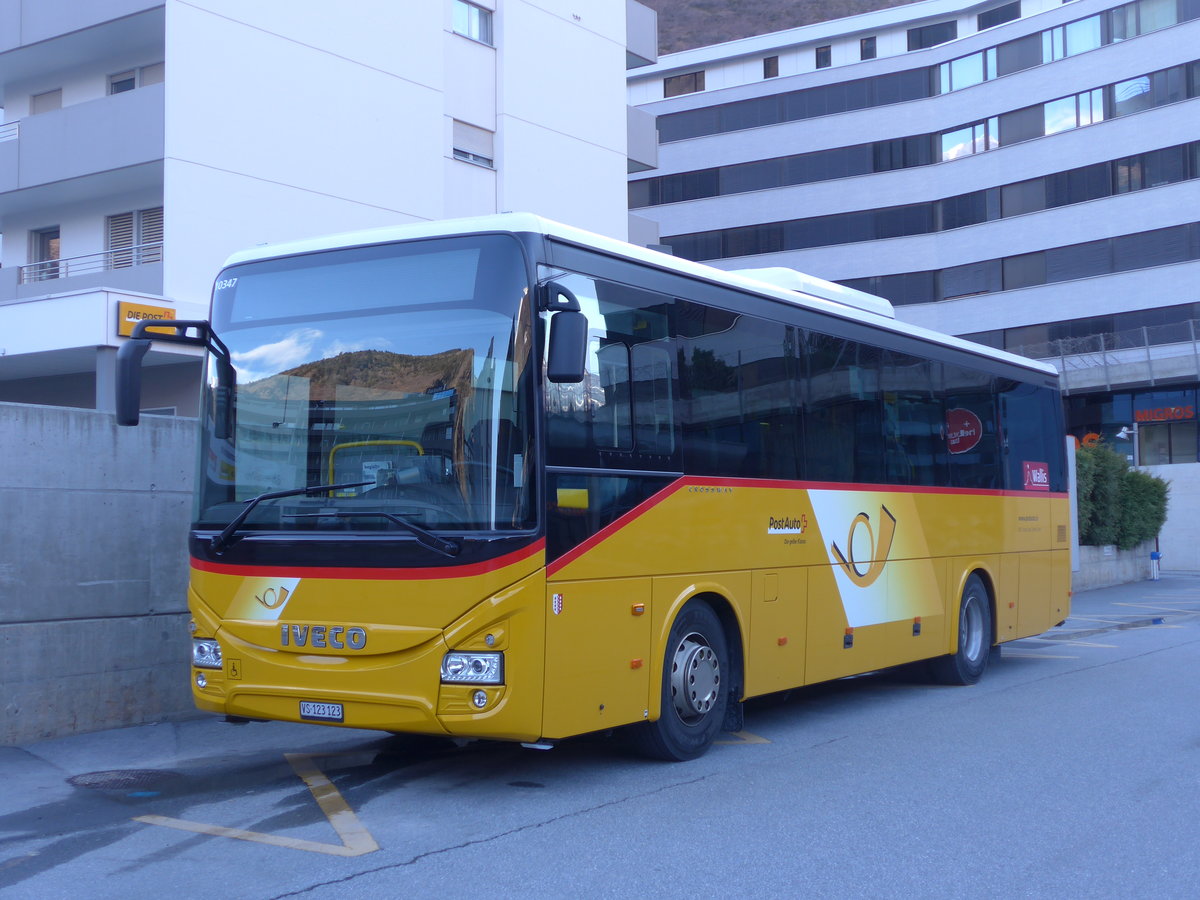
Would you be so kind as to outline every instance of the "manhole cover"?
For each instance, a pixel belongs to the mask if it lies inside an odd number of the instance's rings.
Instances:
[[[143,769],[102,771],[77,775],[67,779],[68,783],[80,787],[103,790],[160,790],[173,784],[184,776],[179,773],[166,770]]]

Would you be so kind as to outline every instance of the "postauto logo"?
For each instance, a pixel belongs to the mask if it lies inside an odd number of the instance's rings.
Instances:
[[[844,553],[836,542],[831,542],[830,549],[834,559],[856,586],[864,588],[874,583],[882,573],[894,539],[897,521],[885,505],[880,504],[878,520],[879,530],[877,535],[867,512],[860,512],[852,519],[846,541],[846,549]],[[865,551],[866,562],[858,562],[855,557],[859,551]],[[863,529],[865,539],[856,543],[856,531]]]

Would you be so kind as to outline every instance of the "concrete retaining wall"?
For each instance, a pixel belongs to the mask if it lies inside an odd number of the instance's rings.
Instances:
[[[111,413],[0,402],[0,617],[0,745],[152,721],[191,713],[186,602],[187,566],[186,540],[195,467],[195,420],[146,416],[139,428],[117,428]]]
[[[1150,553],[1154,548],[1154,542],[1147,542],[1132,550],[1122,551],[1113,546],[1080,546],[1080,569],[1072,574],[1072,592],[1078,592],[1145,580],[1150,577]]]

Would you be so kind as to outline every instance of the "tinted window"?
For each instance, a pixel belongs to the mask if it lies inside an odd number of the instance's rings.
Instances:
[[[700,71],[667,77],[663,79],[664,91],[664,97],[671,97],[693,92],[703,91],[705,86],[705,71]]]
[[[1005,290],[1010,290],[1030,286],[1044,284],[1046,279],[1045,252],[1036,252],[1017,256],[1008,257],[1003,260],[1003,282]]]
[[[943,367],[945,390],[944,396],[946,448],[951,486],[984,489],[997,489],[1002,487],[995,406],[990,375],[953,365],[947,365]]]
[[[1110,255],[1110,241],[1102,240],[1045,250],[1045,282],[1050,283],[1087,277],[1109,272],[1111,268]]]
[[[924,26],[907,30],[908,50],[912,51],[935,46],[953,40],[957,37],[957,21],[948,21]]]
[[[977,16],[977,27],[979,31],[994,27],[1019,18],[1021,14],[1020,0],[1011,3],[985,11]]]
[[[551,465],[609,468],[677,468],[674,401],[677,395],[669,334],[672,300],[661,295],[581,275],[567,274],[555,279],[576,295],[590,324],[586,375],[580,384],[545,384],[548,461]]]
[[[1014,491],[1065,491],[1065,473],[1061,467],[1062,453],[1057,443],[1062,440],[1061,414],[1056,408],[1059,402],[1056,394],[1049,389],[1002,379],[997,385],[1001,411],[1005,479],[1004,488]]]
[[[1042,106],[1039,105],[999,115],[999,139],[1002,147],[1034,138],[1044,136],[1044,115]]]
[[[1042,44],[1040,34],[1035,33],[1018,39],[1000,44],[997,48],[997,73],[1002,76],[1033,67],[1042,64]]]
[[[880,385],[882,393],[886,481],[893,484],[937,485],[945,482],[946,454],[944,450],[942,401],[939,390],[940,368],[938,364],[897,352],[885,350],[882,354]]]
[[[805,420],[805,440],[806,478],[817,481],[881,483],[885,481],[881,398],[879,384],[881,354],[878,348],[817,333],[808,333],[806,349],[808,397]]]
[[[680,349],[682,364],[684,468],[690,474],[799,478],[799,421],[796,412],[795,356],[791,330],[781,325],[688,302],[682,305],[680,316]]]

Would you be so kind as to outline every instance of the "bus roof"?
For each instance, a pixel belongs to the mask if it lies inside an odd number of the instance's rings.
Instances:
[[[891,304],[885,300],[841,285],[781,267],[738,271],[727,271],[627,243],[527,213],[505,213],[493,215],[416,223],[328,235],[309,239],[261,246],[232,254],[225,266],[328,250],[433,237],[500,232],[539,234],[702,280],[766,296],[837,317],[922,339],[1046,374],[1058,375],[1055,366],[895,320]]]

